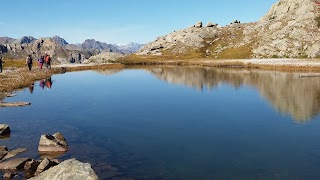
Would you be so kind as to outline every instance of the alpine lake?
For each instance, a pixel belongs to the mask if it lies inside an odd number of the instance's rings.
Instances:
[[[162,66],[140,68],[131,68],[122,70],[86,71],[61,74],[52,76],[52,85],[48,87],[41,85],[41,81],[35,82],[34,89],[26,89],[16,92],[17,96],[5,99],[6,102],[31,102],[31,106],[15,108],[0,108],[0,123],[9,124],[12,132],[10,138],[0,140],[0,145],[13,149],[18,148],[25,148],[29,150],[17,156],[38,159],[47,156],[38,152],[37,148],[41,134],[60,132],[65,136],[69,146],[69,151],[63,154],[49,155],[62,160],[73,158],[90,163],[100,179],[185,180],[237,179],[320,179],[320,77],[301,78],[299,72],[286,72],[251,69]]]

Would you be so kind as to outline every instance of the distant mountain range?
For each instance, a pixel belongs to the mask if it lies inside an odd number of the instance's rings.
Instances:
[[[124,45],[109,44],[91,39],[84,40],[86,41],[81,44],[69,44],[65,39],[58,36],[52,36],[54,37],[36,39],[36,38],[29,36],[25,36],[18,39],[7,37],[0,37],[0,56],[16,59],[24,58],[28,54],[33,54],[34,56],[38,56],[46,52],[50,53],[52,56],[60,61],[68,61],[72,54],[74,55],[77,53],[81,54],[85,58],[90,58],[91,56],[99,54],[103,52],[113,52],[125,55],[137,52],[144,44],[131,43]]]

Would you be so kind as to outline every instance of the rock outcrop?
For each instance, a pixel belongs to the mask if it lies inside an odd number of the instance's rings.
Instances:
[[[87,163],[83,163],[75,159],[72,159],[64,161],[62,163],[45,171],[39,175],[30,179],[31,180],[59,180],[63,179],[74,180],[97,180],[98,178],[97,176],[91,167],[91,165]]]
[[[0,136],[4,136],[10,134],[11,131],[9,125],[5,124],[0,124]]]
[[[193,58],[218,58],[222,59],[231,58],[284,58],[288,57],[293,58],[320,58],[320,5],[318,0],[279,0],[270,10],[270,11],[257,22],[249,23],[240,23],[240,20],[236,20],[229,25],[223,27],[219,27],[215,24],[209,22],[204,28],[201,21],[189,28],[177,31],[161,37],[143,47],[136,55],[154,55],[167,56],[171,59],[182,59],[187,53]]]
[[[41,135],[39,143],[38,150],[41,152],[64,152],[68,150],[67,147],[68,146],[66,141],[64,137],[61,133],[58,132],[53,135],[46,134],[42,135]]]
[[[265,16],[257,23],[253,29],[258,32],[257,37],[259,38],[256,45],[253,50],[253,53],[258,56],[267,57],[305,57],[314,58],[320,55],[320,31],[316,21],[315,20],[320,14],[320,5],[317,5],[316,1],[312,0],[281,0],[275,4]]]
[[[165,36],[159,37],[155,41],[148,44],[144,46],[141,50],[136,53],[138,55],[162,55],[163,50],[164,51],[169,51],[175,54],[181,54],[191,50],[200,48],[204,46],[203,41],[204,43],[205,39],[217,37],[221,34],[221,30],[215,26],[209,27],[202,27],[202,21],[200,24],[200,22],[198,23],[192,27],[185,29],[177,31],[176,31]]]
[[[53,36],[52,39],[55,43],[61,46],[64,46],[70,44],[66,42],[66,40],[56,35],[57,36]]]
[[[100,64],[107,63],[113,63],[120,59],[124,57],[124,55],[117,53],[108,52],[105,52],[101,53],[97,55],[90,57],[88,62],[92,62]]]

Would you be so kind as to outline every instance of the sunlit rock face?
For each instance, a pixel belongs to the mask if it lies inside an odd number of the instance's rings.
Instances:
[[[293,73],[270,71],[240,69],[203,68],[185,67],[164,67],[162,68],[155,68],[148,70],[151,73],[160,79],[175,84],[181,84],[193,88],[201,90],[208,89],[212,89],[223,83],[226,83],[235,87],[236,88],[243,86],[251,86],[258,90],[261,96],[268,100],[273,107],[278,111],[282,113],[289,114],[298,122],[304,122],[309,120],[320,112],[320,83],[319,78],[299,78],[300,73]]]
[[[161,56],[166,55],[170,57],[174,55],[178,56],[185,55],[198,49],[197,56],[210,58],[223,57],[224,52],[236,52],[241,51],[245,47],[249,47],[248,58],[295,58],[299,57],[308,58],[313,58],[320,57],[320,30],[319,26],[320,12],[320,5],[318,0],[278,0],[270,9],[259,21],[250,23],[240,23],[240,21],[236,21],[226,26],[209,25],[205,27],[198,23],[191,27],[175,31],[164,36],[159,37],[154,41],[149,43],[140,50],[136,55],[156,55]],[[226,56],[229,58],[239,58],[235,56]]]

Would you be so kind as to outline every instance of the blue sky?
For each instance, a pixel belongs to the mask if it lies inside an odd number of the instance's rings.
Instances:
[[[33,36],[37,38],[58,35],[64,38],[70,43],[81,43],[86,39],[95,39],[103,42],[120,44],[131,42],[146,43],[154,40],[158,37],[169,33],[175,30],[183,29],[192,25],[199,21],[206,23],[210,21],[221,25],[225,25],[232,21],[237,19],[243,22],[250,22],[259,20],[277,0],[188,0],[161,0],[156,1],[146,0],[45,0],[8,0],[1,3],[0,36],[5,36],[17,38],[27,35]]]

